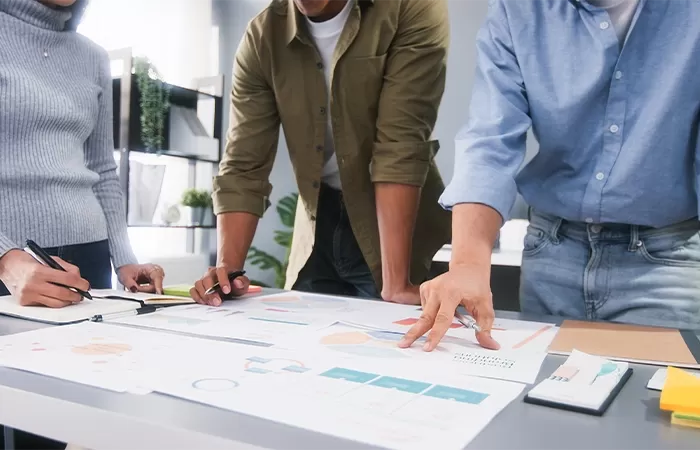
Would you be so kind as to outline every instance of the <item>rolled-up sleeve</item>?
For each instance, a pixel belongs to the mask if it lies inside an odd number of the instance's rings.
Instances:
[[[517,192],[515,176],[525,157],[527,131],[531,125],[524,83],[513,47],[504,4],[502,0],[491,0],[486,22],[477,35],[477,68],[469,112],[469,121],[458,133],[455,143],[455,165],[453,178],[440,199],[441,205],[447,209],[461,203],[478,203],[493,207],[506,221],[514,204]]]
[[[219,173],[214,179],[213,200],[215,213],[247,212],[261,217],[269,205],[269,198],[272,188],[269,179],[276,154],[279,137],[280,120],[273,92],[268,81],[263,73],[256,42],[260,42],[249,27],[237,51],[232,74],[230,122],[225,153],[220,164]]]
[[[396,35],[387,54],[383,86],[380,93],[377,124],[377,131],[372,160],[372,181],[413,185],[422,187],[425,182],[430,163],[438,148],[438,142],[431,139],[445,85],[446,62],[449,39],[449,28],[446,2],[442,0],[427,1],[421,0],[404,0],[399,15]]]

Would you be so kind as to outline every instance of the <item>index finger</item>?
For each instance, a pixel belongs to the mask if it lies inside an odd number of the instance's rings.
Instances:
[[[216,276],[222,293],[226,295],[231,293],[231,288],[226,268],[222,267],[218,267],[216,270]]]
[[[432,328],[436,316],[440,305],[435,302],[431,302],[427,295],[424,293],[425,289],[420,289],[421,301],[423,305],[423,310],[421,315],[417,322],[410,328],[399,343],[398,346],[401,348],[408,348],[417,340]]]
[[[150,284],[154,286],[156,294],[163,294],[163,286],[164,274],[159,271],[155,271],[151,277],[151,282]]]
[[[52,282],[62,284],[69,287],[79,289],[85,291],[87,291],[91,288],[88,282],[77,274],[69,272],[64,272],[48,268],[47,267],[46,275],[46,279]]]
[[[433,326],[427,338],[427,341],[424,347],[424,351],[431,351],[436,348],[449,329],[453,322],[456,308],[450,301],[442,301]]]

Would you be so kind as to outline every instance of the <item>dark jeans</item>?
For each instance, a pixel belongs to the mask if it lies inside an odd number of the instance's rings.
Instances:
[[[371,273],[353,233],[341,191],[322,185],[320,189],[318,208],[316,218],[315,244],[311,255],[299,274],[293,289],[302,291],[335,295],[354,296],[369,298],[380,298],[379,293]]]
[[[97,242],[44,249],[51,255],[59,257],[79,268],[82,277],[90,283],[91,288],[102,289],[111,289],[112,273],[108,241]],[[17,430],[14,432],[16,450],[64,449],[66,444]],[[0,295],[9,295],[6,287],[0,281]],[[2,431],[0,427],[0,448],[4,448]]]

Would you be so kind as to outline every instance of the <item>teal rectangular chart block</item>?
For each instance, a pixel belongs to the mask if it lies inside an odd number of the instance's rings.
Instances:
[[[463,403],[478,405],[489,396],[488,394],[462,389],[454,388],[447,386],[436,385],[422,395],[445,400],[451,400]]]
[[[394,389],[409,393],[417,394],[424,391],[432,385],[427,383],[405,379],[383,376],[370,383],[370,385],[385,388]]]
[[[320,374],[320,376],[337,379],[341,379],[347,381],[359,383],[366,383],[378,377],[380,375],[375,374],[357,371],[341,368],[334,368]]]

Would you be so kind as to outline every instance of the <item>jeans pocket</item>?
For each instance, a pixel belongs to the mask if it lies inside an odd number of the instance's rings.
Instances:
[[[528,228],[524,241],[523,256],[534,256],[547,246],[550,241],[546,232],[538,228],[534,228],[531,224]]]
[[[696,231],[688,231],[657,235],[640,240],[639,250],[644,259],[651,263],[682,267],[696,267],[700,268],[700,233]]]

